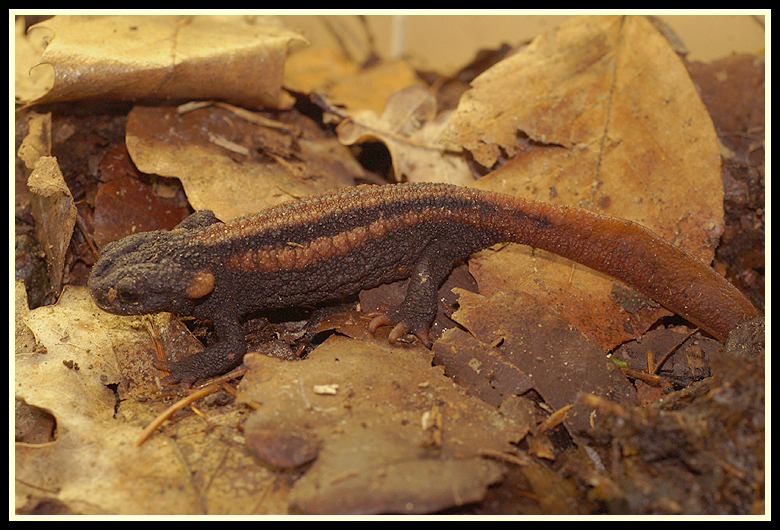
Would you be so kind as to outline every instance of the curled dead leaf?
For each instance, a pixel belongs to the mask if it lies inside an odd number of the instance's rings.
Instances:
[[[473,177],[461,153],[449,151],[439,140],[450,116],[449,112],[436,116],[436,101],[434,95],[427,89],[413,84],[390,95],[381,117],[371,110],[341,111],[346,118],[336,127],[339,140],[346,145],[369,141],[380,141],[385,144],[392,157],[395,179],[412,182],[445,182],[463,185],[473,183]]]
[[[166,99],[221,99],[252,108],[284,106],[291,103],[281,87],[288,42],[303,39],[300,35],[283,27],[273,17],[123,16],[58,16],[34,26],[31,30],[46,28],[52,32],[51,41],[41,57],[41,64],[50,64],[54,70],[54,81],[52,89],[29,103],[35,104],[100,98],[105,99],[132,100],[145,98]]]

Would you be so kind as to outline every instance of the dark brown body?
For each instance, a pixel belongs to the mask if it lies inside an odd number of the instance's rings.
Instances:
[[[227,223],[220,223],[207,211],[197,212],[173,231],[137,234],[106,247],[90,278],[90,289],[100,308],[123,315],[168,311],[214,320],[222,342],[187,360],[171,365],[174,379],[186,381],[223,371],[239,364],[246,348],[238,321],[249,311],[314,304],[391,281],[411,277],[408,294],[402,305],[372,322],[372,329],[383,324],[395,325],[392,340],[409,331],[427,342],[427,329],[434,316],[436,289],[455,264],[474,252],[499,242],[516,242],[551,251],[623,281],[723,341],[738,322],[759,314],[741,293],[708,266],[635,223],[588,212],[489,192],[440,184],[419,184],[355,188],[312,197]]]

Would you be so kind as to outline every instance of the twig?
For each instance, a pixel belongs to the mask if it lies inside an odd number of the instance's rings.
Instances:
[[[135,447],[140,447],[159,426],[174,413],[200,398],[210,394],[219,388],[219,384],[212,384],[188,395],[175,403],[152,421],[143,431],[135,443]]]

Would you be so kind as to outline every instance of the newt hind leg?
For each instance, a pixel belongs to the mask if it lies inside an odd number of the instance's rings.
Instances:
[[[426,248],[412,272],[404,301],[397,307],[378,314],[374,314],[368,329],[372,334],[380,327],[385,325],[394,326],[388,337],[389,343],[394,343],[405,335],[410,333],[417,337],[429,349],[432,345],[429,335],[429,328],[436,315],[438,289],[452,269],[455,263],[461,259],[461,254],[467,256],[470,252],[453,254],[453,244],[449,239],[435,239]]]

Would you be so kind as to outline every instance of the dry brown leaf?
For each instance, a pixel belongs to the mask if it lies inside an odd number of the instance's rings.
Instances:
[[[717,138],[710,119],[682,63],[666,41],[643,17],[575,17],[555,30],[544,33],[521,52],[501,62],[476,79],[459,106],[446,138],[465,148],[480,163],[490,168],[508,154],[508,162],[478,182],[475,186],[560,204],[568,204],[636,221],[709,263],[723,227],[723,194]],[[642,302],[631,308],[624,290],[616,289],[614,281],[559,257],[513,245],[505,250],[507,255],[484,253],[480,259],[472,260],[470,268],[487,296],[499,291],[522,290],[551,305],[606,350],[642,332],[666,312]]]
[[[466,162],[460,153],[454,153],[446,150],[439,138],[450,116],[449,112],[436,116],[436,99],[428,89],[415,85],[401,89],[390,96],[380,118],[371,109],[343,113],[348,116],[337,128],[338,139],[346,145],[367,141],[380,141],[385,144],[392,158],[395,178],[399,181],[418,182],[444,182],[462,185],[472,184],[473,178]]]
[[[380,339],[365,343],[333,335],[301,362],[286,362],[253,353],[244,357],[248,371],[239,387],[239,403],[261,403],[247,424],[247,443],[259,457],[273,465],[288,462],[300,465],[316,454],[316,459],[296,483],[290,496],[294,506],[311,513],[423,513],[481,499],[488,484],[499,479],[499,468],[478,458],[483,449],[509,453],[524,431],[484,402],[466,395],[437,368],[431,367],[430,356],[422,346],[411,348],[391,347]],[[336,394],[324,395],[313,391],[317,385],[337,385]],[[440,413],[440,421],[423,421]]]
[[[252,108],[271,107],[278,108],[290,104],[289,96],[280,89],[288,43],[293,40],[304,40],[299,34],[285,28],[273,17],[171,16],[58,16],[32,27],[31,31],[47,29],[52,32],[51,40],[40,61],[54,68],[54,83],[51,90],[34,100],[32,104],[92,99],[134,100],[144,98],[166,99],[221,99]]]
[[[347,474],[346,478],[317,474],[317,466],[297,481],[291,493],[292,509],[308,514],[426,514],[483,500],[489,486],[499,481],[503,475],[501,466],[493,461],[476,457],[455,459],[421,458],[406,458],[402,452],[400,458],[390,461],[370,461],[376,455],[366,448],[382,445],[384,449],[395,447],[386,440],[377,439],[375,431],[357,431],[348,441],[352,444],[341,447],[329,446],[323,453],[323,459],[340,460]]]
[[[178,183],[166,182],[162,179],[148,179],[140,175],[130,157],[125,144],[116,144],[107,150],[100,163],[98,170],[101,181],[94,196],[93,239],[98,248],[132,233],[159,230],[168,230],[173,228],[189,214],[189,207],[183,197]]]
[[[136,107],[129,113],[126,138],[128,150],[135,164],[143,172],[181,179],[190,204],[196,209],[208,208],[224,221],[296,198],[354,184],[354,178],[363,175],[362,169],[345,147],[334,138],[325,136],[316,126],[310,128],[305,117],[296,114],[288,128],[268,127],[224,108],[208,107],[181,114],[173,107]]]
[[[636,403],[636,392],[626,378],[596,345],[574,329],[557,313],[525,293],[513,292],[498,293],[488,298],[460,289],[460,308],[452,317],[468,331],[456,328],[449,330],[434,345],[435,363],[445,367],[447,374],[474,394],[497,407],[509,397],[526,392],[532,388],[555,410],[574,405],[567,413],[564,423],[574,438],[591,429],[590,410],[577,401],[582,392],[605,396],[618,403]]]

